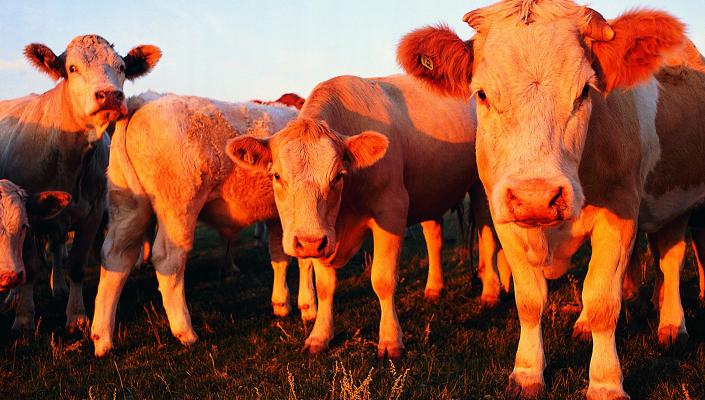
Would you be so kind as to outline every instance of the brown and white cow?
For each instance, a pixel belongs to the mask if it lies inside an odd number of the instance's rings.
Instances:
[[[436,219],[464,198],[476,178],[473,147],[475,127],[474,102],[460,101],[429,92],[422,84],[407,76],[397,76],[368,79],[351,76],[337,77],[319,84],[308,97],[300,116],[271,138],[239,137],[229,142],[227,152],[238,164],[270,175],[283,232],[283,248],[288,255],[313,259],[319,308],[314,326],[304,346],[311,353],[317,353],[327,348],[333,336],[332,302],[336,286],[336,269],[343,267],[358,250],[368,232],[372,232],[374,247],[371,277],[373,288],[379,299],[381,308],[378,356],[400,357],[403,348],[401,328],[397,316],[394,298],[398,277],[398,262],[406,226],[422,222],[430,237],[439,237]],[[438,240],[436,250],[429,246],[430,253],[440,255]],[[494,273],[497,296],[501,287]],[[440,257],[432,263],[440,265]]]
[[[258,104],[273,105],[283,105],[295,108],[300,111],[305,102],[305,98],[301,97],[295,93],[285,93],[276,100],[272,101],[253,100],[251,101]]]
[[[108,204],[110,220],[103,248],[103,260],[91,333],[97,357],[111,351],[116,308],[122,288],[142,249],[143,238],[156,216],[157,228],[151,259],[155,268],[161,294],[172,332],[183,344],[192,344],[197,340],[186,304],[183,281],[186,258],[193,245],[195,227],[199,219],[212,226],[228,241],[242,229],[257,221],[276,219],[277,213],[269,177],[265,174],[232,167],[233,163],[225,153],[226,142],[233,137],[247,133],[267,136],[280,129],[299,113],[295,109],[249,103],[228,103],[196,97],[148,93],[130,101],[130,108],[135,114],[116,123],[108,170]],[[286,284],[286,269],[289,259],[281,249],[281,230],[275,222],[270,225],[270,252],[275,278],[272,300],[276,314],[286,314],[289,310],[289,293]],[[303,314],[316,312],[311,265],[304,262],[298,302]]]
[[[43,44],[31,44],[25,47],[25,56],[38,69],[59,82],[54,88],[40,95],[31,95],[14,100],[0,101],[0,178],[7,178],[32,194],[53,189],[70,193],[73,200],[66,210],[54,219],[37,223],[32,232],[41,232],[50,238],[54,252],[54,263],[61,263],[63,246],[68,230],[75,230],[74,241],[67,260],[70,272],[71,286],[67,308],[67,325],[71,329],[87,321],[83,304],[81,283],[84,265],[103,213],[106,182],[105,175],[110,141],[107,135],[103,135],[109,124],[126,112],[126,105],[122,90],[125,79],[134,79],[147,73],[158,61],[161,55],[159,49],[153,46],[145,45],[134,48],[124,57],[120,57],[109,42],[96,34],[75,37],[59,56]],[[34,329],[33,281],[30,277],[21,288],[18,308],[13,329]],[[27,265],[30,273],[37,265]]]
[[[512,272],[521,331],[515,363],[507,389],[512,396],[533,397],[543,391],[545,361],[540,319],[547,297],[546,279],[562,275],[570,266],[570,257],[586,239],[592,243],[592,255],[583,288],[584,326],[592,331],[593,348],[587,397],[591,399],[629,398],[622,387],[622,375],[615,344],[615,329],[621,304],[621,286],[637,229],[655,233],[679,224],[684,214],[705,197],[705,160],[699,152],[705,145],[704,101],[701,78],[686,71],[666,85],[653,77],[665,60],[684,46],[683,24],[664,12],[639,10],[629,12],[608,23],[597,12],[569,1],[508,0],[467,13],[463,19],[478,33],[466,43],[445,27],[427,27],[408,34],[399,45],[398,59],[406,70],[439,90],[460,98],[477,97],[478,105],[477,161],[480,177],[487,192],[496,229]],[[678,268],[665,250],[661,269]],[[664,326],[660,328],[678,334],[678,328]],[[667,321],[677,325],[677,317]]]

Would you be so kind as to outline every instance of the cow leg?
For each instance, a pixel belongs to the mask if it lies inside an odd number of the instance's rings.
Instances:
[[[512,398],[534,398],[539,396],[543,391],[545,385],[543,375],[545,365],[541,321],[541,316],[547,300],[547,284],[541,268],[537,268],[529,264],[521,250],[511,252],[510,248],[505,248],[513,277],[515,298],[520,321],[520,336],[513,370],[510,376],[506,392]]]
[[[298,259],[299,273],[298,307],[301,313],[302,320],[307,321],[311,321],[316,319],[317,311],[317,303],[313,281],[313,264],[311,260],[302,259]]]
[[[658,334],[659,344],[664,347],[669,347],[677,342],[683,344],[688,338],[680,295],[680,277],[683,267],[686,248],[686,233],[689,213],[671,222],[654,235],[660,256],[659,267],[663,275],[662,289],[659,290],[661,300]]]
[[[337,282],[337,274],[335,268],[322,265],[318,260],[311,260],[314,266],[316,283],[316,290],[318,301],[318,310],[313,328],[305,342],[303,351],[307,351],[312,355],[317,354],[327,349],[330,341],[333,337],[334,332],[333,309],[333,300]]]
[[[692,244],[696,258],[698,270],[699,280],[699,296],[700,300],[705,300],[705,270],[703,264],[705,261],[705,229],[691,229],[692,239]]]
[[[14,322],[11,329],[17,331],[33,331],[35,328],[34,316],[35,318],[35,305],[33,300],[34,282],[30,282],[20,286],[19,291],[18,300]]]
[[[663,292],[663,286],[664,276],[660,266],[660,257],[661,259],[656,233],[647,235],[650,250],[652,254],[655,265],[655,275],[654,286],[651,301],[654,310],[660,310],[663,300],[664,293]]]
[[[65,236],[62,241],[60,240],[49,240],[50,251],[52,255],[52,265],[50,279],[50,285],[53,297],[64,296],[70,292],[63,274],[63,267],[64,257],[67,256],[66,243]]]
[[[431,302],[438,302],[444,287],[443,281],[442,260],[443,230],[443,222],[442,217],[434,220],[425,221],[421,223],[428,253],[429,263],[429,267],[427,281],[424,294],[426,301]]]
[[[372,286],[379,300],[381,309],[381,315],[379,332],[378,357],[382,359],[385,355],[392,359],[397,359],[401,357],[404,347],[402,340],[402,331],[398,319],[394,297],[398,280],[398,265],[403,241],[406,218],[406,212],[400,215],[398,210],[407,210],[407,203],[394,208],[398,211],[391,211],[381,215],[372,221],[373,246],[374,250],[371,272]],[[393,205],[392,201],[384,203]]]
[[[271,263],[274,272],[273,285],[271,300],[273,311],[276,316],[283,317],[287,316],[291,312],[290,297],[290,293],[286,279],[287,271],[290,258],[284,252],[282,246],[282,229],[280,223],[276,222],[268,223],[269,233],[269,251]]]
[[[629,399],[622,386],[622,373],[616,349],[615,332],[621,305],[621,289],[636,233],[636,220],[623,219],[606,212],[597,216],[591,239],[593,250],[583,288],[582,298],[584,310],[592,333],[593,347],[589,371],[589,385],[587,393],[587,399]]]
[[[485,308],[493,308],[498,304],[502,285],[498,268],[500,261],[504,262],[502,266],[507,268],[505,275],[506,284],[505,288],[508,292],[509,283],[508,282],[511,275],[508,271],[508,267],[499,243],[499,240],[494,232],[488,203],[484,189],[481,184],[475,184],[472,188],[472,197],[471,204],[473,216],[478,232],[478,274],[482,282],[481,304]]]
[[[88,256],[100,227],[104,208],[104,204],[101,199],[94,207],[88,215],[80,222],[78,227],[75,232],[74,241],[68,256],[67,264],[69,268],[70,280],[70,288],[66,311],[66,326],[71,333],[78,329],[87,328],[90,324],[85,312],[85,308],[83,300],[82,285],[84,274],[84,268]]]
[[[91,330],[91,338],[94,344],[96,357],[103,356],[113,349],[112,337],[115,323],[116,311],[121,292],[132,268],[137,262],[143,243],[143,238],[153,216],[152,210],[148,200],[144,197],[134,197],[128,191],[111,190],[109,194],[110,220],[106,237],[102,247],[102,255],[103,263],[100,269],[100,277],[95,302],[95,310]]]

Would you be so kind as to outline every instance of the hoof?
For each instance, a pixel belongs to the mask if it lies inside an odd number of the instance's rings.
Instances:
[[[273,311],[276,316],[281,317],[285,317],[289,315],[291,311],[291,307],[289,303],[288,302],[278,303],[272,302]]]
[[[112,340],[103,338],[98,335],[92,335],[91,339],[92,339],[94,346],[94,355],[97,357],[103,357],[107,355],[112,351],[113,347]]]
[[[310,305],[306,304],[304,305],[299,305],[298,307],[301,313],[301,317],[303,321],[312,321],[316,319],[317,313],[317,309],[316,304],[312,304]]]
[[[66,327],[69,333],[69,334],[73,334],[77,332],[87,332],[90,325],[90,321],[87,316],[82,314],[78,314],[67,318]]]
[[[389,358],[391,360],[396,361],[401,359],[404,351],[404,347],[403,344],[395,342],[380,342],[378,345],[378,352],[377,357],[381,360],[385,358]]]
[[[622,389],[614,389],[602,388],[598,389],[588,388],[586,396],[587,400],[630,400],[630,396]]]
[[[183,344],[181,345],[187,346],[187,347],[192,345],[199,340],[196,334],[191,330],[188,331],[183,333],[174,333],[174,336]]]
[[[426,302],[431,304],[435,304],[439,302],[441,297],[442,291],[442,289],[438,289],[426,288],[424,293],[424,297]]]
[[[581,342],[588,343],[592,341],[592,336],[590,328],[588,322],[576,322],[574,326],[573,325],[572,339],[576,341]]]
[[[488,295],[482,295],[480,299],[480,302],[482,309],[488,310],[497,307],[499,303],[499,298],[498,296]]]
[[[537,399],[544,393],[544,384],[541,382],[527,382],[522,386],[519,381],[512,376],[510,376],[508,385],[505,390],[505,397],[508,399]]]
[[[311,356],[317,355],[327,350],[328,350],[328,341],[312,337],[306,338],[306,340],[303,348],[301,352],[303,353],[307,353]]]
[[[681,331],[679,327],[671,325],[672,326],[666,326],[658,329],[658,338],[659,346],[664,350],[672,348],[676,350],[681,349],[685,347],[688,341],[689,336],[686,330],[684,329]]]
[[[35,330],[34,314],[30,315],[16,315],[13,325],[11,329],[18,332],[31,332]]]

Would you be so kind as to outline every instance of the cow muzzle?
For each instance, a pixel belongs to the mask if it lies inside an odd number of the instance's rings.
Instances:
[[[330,253],[331,244],[327,234],[322,235],[296,234],[293,238],[293,242],[294,256],[300,258],[318,258],[327,257]]]
[[[110,89],[106,90],[99,90],[94,93],[97,109],[93,114],[99,117],[106,122],[117,120],[119,117],[127,114],[127,110],[124,93],[119,90],[113,90]]]
[[[515,182],[502,189],[501,196],[501,205],[505,222],[511,222],[523,227],[546,227],[556,225],[572,217],[573,212],[572,199],[572,187],[568,182],[561,179],[546,180],[542,179],[530,179]]]
[[[0,290],[6,290],[11,289],[15,287],[24,282],[25,275],[23,271],[19,273],[12,271],[4,272],[0,273]]]

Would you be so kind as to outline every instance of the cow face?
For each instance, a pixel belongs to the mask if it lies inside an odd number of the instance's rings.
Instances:
[[[31,220],[52,218],[70,203],[70,195],[64,192],[43,192],[29,197],[25,192],[12,182],[5,180],[0,180],[0,290],[6,290],[21,284],[25,278],[25,270],[23,260],[23,249],[26,232]]]
[[[462,98],[476,95],[478,120],[476,149],[479,174],[488,194],[495,223],[514,223],[523,227],[554,225],[576,217],[583,206],[584,197],[578,173],[594,101],[599,101],[615,88],[626,89],[648,80],[660,65],[663,55],[681,46],[684,40],[682,24],[667,14],[653,11],[632,11],[609,23],[597,12],[565,0],[546,2],[526,1],[505,1],[467,14],[464,19],[478,34],[466,43],[446,27],[428,27],[410,33],[401,42],[398,51],[398,61],[409,72],[443,93]]]
[[[283,248],[287,254],[301,258],[327,258],[334,254],[336,247],[336,223],[346,180],[350,174],[374,164],[385,154],[388,144],[387,138],[379,133],[365,132],[349,137],[339,136],[324,123],[303,118],[291,122],[281,131],[269,139],[258,139],[248,136],[237,137],[228,143],[227,152],[237,165],[247,168],[267,169],[271,175],[275,199],[283,230]]]
[[[63,53],[58,57],[47,46],[40,44],[31,44],[25,47],[25,55],[32,64],[55,80],[65,79],[65,100],[70,103],[74,119],[86,129],[95,129],[102,134],[109,123],[115,121],[118,117],[127,113],[126,101],[123,91],[123,84],[126,79],[134,79],[147,73],[156,65],[161,56],[160,49],[154,46],[144,45],[132,49],[126,57],[121,57],[105,39],[96,35],[87,35],[74,38]]]

